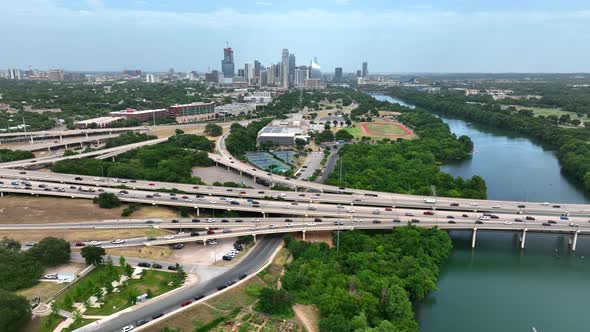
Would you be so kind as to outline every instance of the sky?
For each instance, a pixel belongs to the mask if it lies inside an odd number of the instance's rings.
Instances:
[[[0,0],[0,46],[0,68],[63,68],[67,70],[118,71],[125,68],[149,71],[166,71],[171,67],[178,71],[219,69],[226,41],[233,48],[236,68],[243,68],[243,64],[258,59],[264,66],[280,61],[282,48],[288,48],[296,57],[297,65],[308,65],[314,55],[324,71],[333,71],[334,67],[343,67],[344,72],[355,72],[367,60],[370,73],[449,72],[590,72],[590,0],[448,0],[428,1],[394,0],[106,0]]]

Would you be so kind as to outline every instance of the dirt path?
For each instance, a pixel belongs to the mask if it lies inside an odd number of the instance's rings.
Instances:
[[[294,304],[293,309],[297,319],[301,321],[307,332],[317,332],[320,330],[318,329],[319,315],[317,310],[314,306],[308,305]]]

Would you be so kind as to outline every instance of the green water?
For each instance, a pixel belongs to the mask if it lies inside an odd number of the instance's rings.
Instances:
[[[530,332],[534,326],[538,332],[551,332],[590,331],[590,238],[579,237],[575,254],[570,250],[568,244],[571,236],[527,234],[525,249],[521,251],[516,233],[478,232],[476,248],[471,249],[471,232],[450,232],[455,249],[442,270],[437,285],[439,290],[431,293],[416,309],[418,321],[422,332],[471,332],[475,331]],[[470,177],[475,174],[482,176],[487,182],[489,197],[495,199],[583,203],[590,201],[584,193],[560,173],[559,164],[553,152],[528,139],[495,129],[468,124],[460,120],[443,118],[453,132],[459,135],[468,135],[473,141],[478,152],[471,159],[443,166],[442,170],[456,176]],[[375,96],[380,100],[397,101],[387,96]]]

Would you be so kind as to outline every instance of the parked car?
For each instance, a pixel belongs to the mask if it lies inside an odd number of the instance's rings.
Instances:
[[[159,269],[163,268],[162,267],[162,265],[157,263],[154,263],[152,266],[152,268]]]
[[[177,270],[177,266],[175,265],[169,265],[167,268],[168,270],[175,271]]]
[[[138,265],[140,267],[150,268],[151,266],[151,264],[147,262],[139,262]]]

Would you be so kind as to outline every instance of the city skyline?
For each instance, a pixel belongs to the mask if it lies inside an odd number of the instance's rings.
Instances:
[[[590,9],[582,0],[559,3],[527,0],[518,4],[452,0],[407,4],[403,2],[336,0],[319,3],[308,1],[289,2],[255,1],[234,2],[230,1],[200,2],[195,4],[173,1],[162,4],[152,1],[133,1],[91,0],[83,2],[64,0],[26,0],[21,2],[2,4],[4,11],[8,13],[0,24],[4,31],[12,32],[0,36],[2,45],[16,45],[0,59],[0,68],[26,68],[30,65],[39,69],[61,68],[74,71],[112,71],[124,68],[140,68],[146,71],[166,71],[170,66],[182,71],[196,70],[202,72],[219,68],[219,50],[228,43],[235,53],[236,69],[255,60],[264,64],[280,62],[280,49],[287,48],[297,55],[298,63],[306,63],[317,56],[325,72],[341,66],[344,72],[356,72],[364,61],[371,63],[371,72],[586,72],[590,69],[587,61]]]

